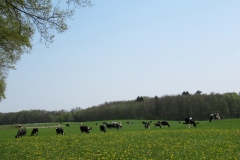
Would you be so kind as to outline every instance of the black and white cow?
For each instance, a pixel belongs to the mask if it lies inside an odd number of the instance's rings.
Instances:
[[[150,129],[150,125],[152,122],[153,121],[148,122],[144,122],[143,120],[142,124],[144,124],[144,128],[146,129]]]
[[[189,118],[185,118],[185,122],[182,124],[186,124],[186,127],[191,128],[192,124],[195,128],[196,126],[199,122],[195,122],[191,117]]]
[[[31,136],[36,135],[38,135],[38,128],[33,128],[32,133],[31,131]]]
[[[214,120],[220,120],[221,119],[219,113],[213,113],[215,114],[211,114],[209,118],[209,122],[213,121]]]
[[[133,124],[133,121],[128,121],[125,123],[129,124]]]
[[[105,126],[104,125],[100,125],[100,131],[106,133],[106,131],[107,131]]]
[[[105,124],[108,130],[109,129],[122,129],[122,123],[121,122],[119,123],[115,122],[109,123],[110,122],[106,123]]]
[[[112,122],[114,130],[115,129],[122,129],[122,123],[121,122],[117,123],[119,122]]]
[[[158,121],[158,124],[159,122],[162,126],[162,127],[166,126],[170,127],[170,124],[166,121],[161,121],[163,122]]]
[[[83,126],[84,125],[80,126],[80,129],[81,133],[85,133],[83,132],[87,133],[91,133],[89,132],[93,129],[91,128],[93,127]]]
[[[64,131],[61,127],[57,127],[59,128],[56,128],[56,133],[57,135],[60,134],[64,135]]]
[[[15,138],[19,138],[20,136],[23,137],[21,136],[26,136],[26,131],[27,133],[26,129],[20,128],[22,129],[19,129],[16,136],[15,137]]]

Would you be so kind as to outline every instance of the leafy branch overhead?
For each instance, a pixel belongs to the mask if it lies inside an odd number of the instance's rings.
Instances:
[[[1,14],[4,18],[12,20],[19,23],[19,34],[25,28],[21,27],[28,24],[29,30],[37,30],[41,36],[41,40],[44,40],[44,42],[53,42],[54,32],[60,33],[65,32],[68,28],[67,23],[66,25],[66,20],[71,18],[73,16],[76,7],[83,7],[92,6],[91,1],[89,0],[66,0],[67,6],[65,10],[59,6],[61,5],[60,0],[54,7],[51,0],[43,0],[45,1],[37,0],[3,0],[0,5]]]
[[[74,13],[76,8],[83,7],[92,6],[91,1],[89,0],[66,0],[64,5],[62,5],[61,0],[57,1],[47,0],[1,0],[0,3],[0,81],[0,86],[6,86],[5,80],[10,69],[14,69],[17,62],[21,57],[25,53],[29,53],[32,48],[32,40],[33,36],[37,33],[40,35],[39,40],[47,46],[52,43],[55,33],[61,33],[65,32],[68,28],[66,21],[67,19],[71,19]],[[4,93],[6,87],[0,87],[0,93]],[[4,97],[0,95],[0,100]],[[64,9],[63,6],[67,6]],[[52,4],[56,2],[56,4]]]

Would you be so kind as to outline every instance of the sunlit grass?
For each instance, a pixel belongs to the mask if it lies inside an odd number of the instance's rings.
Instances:
[[[140,132],[136,127],[136,131],[130,130],[124,131],[108,130],[107,133],[102,133],[98,131],[87,134],[80,134],[78,127],[75,134],[57,135],[53,134],[48,136],[39,134],[39,136],[28,136],[16,139],[14,138],[0,139],[0,156],[6,159],[62,159],[66,160],[87,159],[99,160],[120,159],[124,160],[129,159],[144,159],[148,160],[167,159],[189,160],[196,159],[234,159],[238,160],[240,156],[240,130],[237,126],[235,129],[232,125],[230,129],[226,128],[219,128],[215,127],[211,128],[195,128],[187,129],[182,124],[181,129],[174,129],[174,127],[161,129],[154,129],[146,130],[139,124],[142,129]],[[213,123],[207,123],[204,125],[216,125]],[[65,128],[65,132],[69,130],[72,128]],[[130,128],[135,128],[133,124]],[[232,124],[230,120],[228,125]],[[41,131],[47,133],[48,131]],[[49,131],[55,131],[53,129]]]

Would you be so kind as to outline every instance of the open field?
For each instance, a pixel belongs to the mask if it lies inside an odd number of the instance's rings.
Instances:
[[[168,121],[172,127],[160,128],[154,128],[153,123],[157,122],[155,119],[151,125],[151,129],[147,130],[143,128],[142,120],[133,120],[134,124],[126,124],[126,120],[121,120],[123,126],[123,130],[108,130],[106,134],[99,131],[99,126],[103,121],[95,122],[85,122],[82,124],[92,127],[93,129],[90,134],[80,134],[79,122],[69,122],[70,127],[63,127],[65,135],[56,135],[55,128],[57,124],[51,123],[47,124],[27,124],[22,126],[27,127],[27,136],[16,139],[14,138],[17,132],[16,128],[9,126],[0,126],[0,157],[4,157],[4,159],[55,159],[95,159],[142,159],[176,159],[180,160],[193,159],[234,159],[238,160],[240,156],[240,119],[233,119],[229,120],[214,121],[210,123],[207,121],[200,121],[196,128],[186,128],[184,124],[181,124],[176,121]],[[39,127],[39,132],[38,136],[30,136],[32,128],[29,127]]]

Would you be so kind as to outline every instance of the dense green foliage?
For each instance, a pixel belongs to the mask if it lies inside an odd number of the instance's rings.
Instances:
[[[169,121],[171,127],[161,128],[155,128],[151,124],[151,129],[147,130],[143,128],[142,120],[134,120],[132,124],[126,124],[127,119],[122,121],[123,129],[119,130],[109,130],[105,133],[99,131],[99,125],[102,121],[86,122],[83,125],[91,126],[93,129],[90,134],[80,133],[79,126],[79,122],[70,122],[70,127],[63,127],[65,135],[56,135],[54,127],[49,128],[46,126],[51,126],[54,124],[26,124],[27,130],[27,136],[16,139],[14,137],[17,132],[17,128],[6,128],[10,126],[0,126],[0,155],[6,159],[80,159],[150,159],[154,160],[163,159],[216,159],[239,159],[240,153],[240,144],[239,140],[240,132],[239,119],[215,121],[210,123],[207,121],[200,121],[196,128],[186,128],[184,124],[181,124],[176,121]],[[36,136],[30,136],[31,128],[39,126],[39,134]],[[44,126],[47,128],[40,128]]]
[[[147,97],[143,97],[143,99],[139,101],[139,96],[136,100],[126,101],[112,102],[106,103],[96,106],[91,107],[86,109],[76,108],[69,111],[64,110],[56,111],[33,110],[27,111],[22,111],[14,113],[0,113],[0,124],[28,123],[35,123],[58,122],[69,121],[76,122],[104,120],[115,119],[151,119],[174,120],[182,120],[186,117],[192,117],[196,120],[208,120],[210,114],[218,112],[222,119],[231,118],[240,118],[240,97],[237,93],[233,93],[217,94],[212,93],[208,95],[206,94],[186,94],[159,97],[155,97],[151,98]]]

